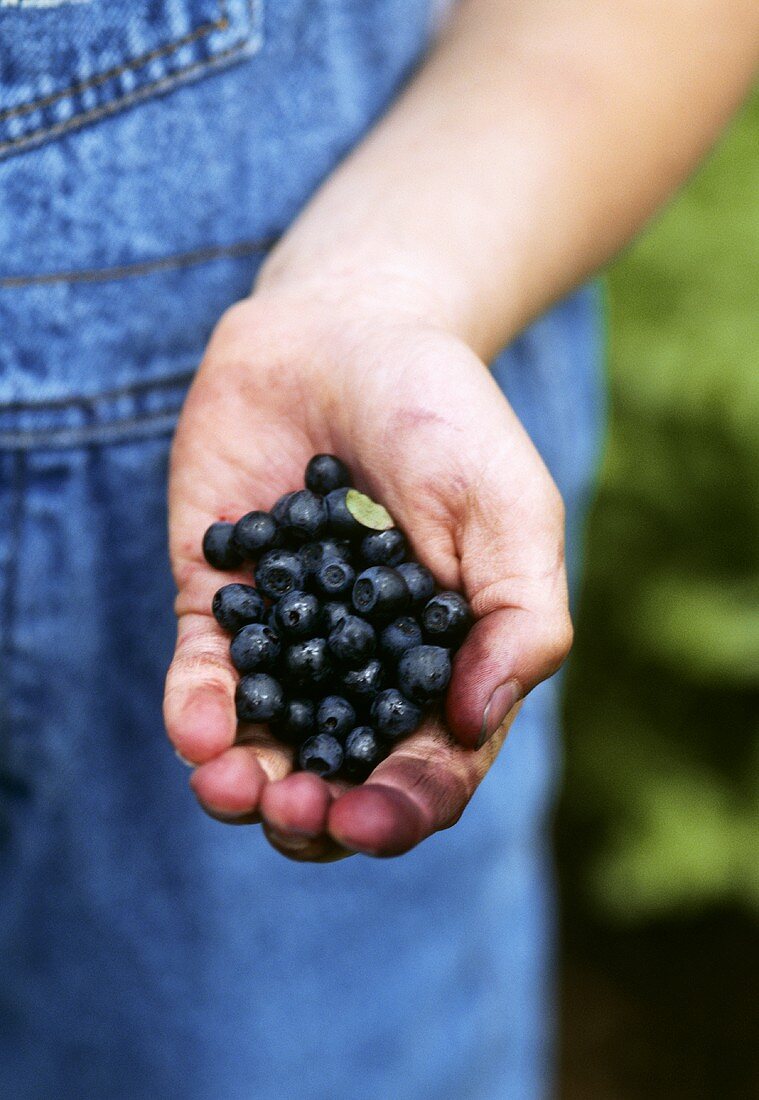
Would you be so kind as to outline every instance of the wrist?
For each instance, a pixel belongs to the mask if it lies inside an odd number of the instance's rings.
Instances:
[[[274,294],[280,297],[304,299],[340,313],[349,312],[356,315],[385,316],[429,326],[460,335],[460,323],[451,293],[437,273],[428,270],[414,257],[397,254],[379,257],[360,253],[304,255],[289,245],[286,237],[269,256],[259,272],[253,290],[255,296],[261,298]]]

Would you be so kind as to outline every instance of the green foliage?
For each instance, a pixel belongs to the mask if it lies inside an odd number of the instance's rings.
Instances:
[[[759,94],[746,107],[715,154],[664,215],[609,272],[612,419],[600,489],[589,527],[587,574],[569,680],[566,822],[587,847],[587,888],[604,911],[632,919],[728,899],[759,910],[759,156]]]

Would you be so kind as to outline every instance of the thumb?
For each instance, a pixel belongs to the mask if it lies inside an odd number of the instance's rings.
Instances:
[[[468,748],[479,748],[494,735],[517,703],[537,684],[551,675],[561,666],[571,647],[572,628],[565,602],[550,609],[535,610],[505,606],[496,608],[476,623],[455,659],[446,707],[447,725],[459,741]]]
[[[464,522],[461,559],[462,577],[477,621],[454,659],[446,716],[450,730],[466,748],[479,748],[496,732],[512,709],[531,689],[559,669],[571,649],[573,633],[569,611],[564,552],[564,507],[557,489],[536,454],[520,446],[518,437],[512,439],[511,468],[517,475],[506,490],[502,478],[485,478]]]

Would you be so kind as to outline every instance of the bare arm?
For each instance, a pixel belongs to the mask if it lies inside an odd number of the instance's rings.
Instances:
[[[389,277],[421,282],[440,317],[487,359],[531,318],[606,262],[625,245],[698,163],[749,89],[759,61],[759,4],[751,0],[484,0],[465,0],[447,33],[400,101],[324,186],[269,261],[261,286],[282,280]]]

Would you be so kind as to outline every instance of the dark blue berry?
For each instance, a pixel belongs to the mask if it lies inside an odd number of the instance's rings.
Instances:
[[[313,575],[325,561],[335,558],[347,562],[351,561],[351,548],[347,540],[328,538],[319,541],[306,543],[297,550],[307,576]]]
[[[313,580],[316,589],[324,596],[332,600],[349,597],[352,590],[355,578],[355,573],[352,567],[346,562],[333,558],[324,562],[315,573]]]
[[[410,594],[405,581],[398,571],[391,567],[383,565],[376,565],[365,570],[357,577],[352,594],[352,601],[355,609],[373,621],[388,622],[403,613],[410,601]]]
[[[391,663],[397,663],[404,652],[422,644],[423,640],[422,631],[416,620],[409,616],[402,616],[391,623],[383,629],[380,635],[380,653],[383,658]]]
[[[307,488],[313,492],[323,496],[336,489],[351,486],[351,480],[348,468],[339,458],[330,454],[319,454],[312,457],[306,468],[305,475],[305,483]]]
[[[379,660],[373,658],[360,668],[343,671],[339,677],[346,695],[359,703],[369,703],[381,688],[383,679],[383,669]]]
[[[270,513],[263,511],[251,511],[240,518],[234,526],[234,543],[242,557],[249,560],[257,560],[261,554],[277,545],[279,537],[279,531],[276,521]]]
[[[316,713],[316,723],[318,733],[329,734],[342,741],[356,724],[356,714],[354,708],[348,700],[340,696],[334,695],[327,695],[319,702]]]
[[[262,554],[255,571],[256,585],[263,594],[273,600],[277,600],[290,591],[303,589],[304,577],[303,566],[297,554],[288,550],[274,549]]]
[[[261,623],[254,623],[242,627],[231,642],[230,651],[232,662],[237,670],[243,673],[271,669],[280,655],[281,645],[278,634],[270,627]]]
[[[326,638],[310,638],[290,645],[285,651],[284,662],[288,677],[292,683],[308,688],[314,687],[325,682],[331,674],[332,666],[327,648]]]
[[[220,570],[231,570],[239,568],[242,563],[242,559],[233,540],[234,524],[227,522],[218,522],[211,524],[204,534],[202,544],[203,553],[206,560],[213,567]]]
[[[406,562],[397,566],[397,570],[406,582],[410,593],[412,609],[416,610],[426,604],[435,593],[436,585],[433,575],[426,567],[416,562]]]
[[[281,685],[271,676],[265,673],[255,673],[241,678],[237,686],[235,697],[237,718],[244,722],[270,722],[278,718],[284,710],[284,694]]]
[[[328,516],[328,530],[331,535],[342,538],[355,538],[367,530],[355,518],[347,508],[346,499],[349,488],[338,488],[327,494],[325,500]]]
[[[355,782],[360,782],[367,778],[372,771],[387,755],[387,748],[370,726],[358,726],[351,731],[345,741],[343,767],[344,774]]]
[[[234,583],[223,586],[215,593],[212,603],[212,613],[221,627],[233,634],[247,624],[261,621],[264,615],[264,602],[259,592],[251,586],[239,583]]]
[[[448,650],[439,646],[421,645],[404,653],[398,665],[398,684],[403,694],[415,702],[423,704],[443,695],[449,683],[451,672],[450,656]]]
[[[339,742],[332,736],[325,734],[319,734],[310,738],[302,745],[299,755],[299,764],[302,769],[313,773],[323,778],[328,778],[334,775],[340,770],[343,760],[343,749]]]
[[[294,495],[294,491],[290,491],[280,496],[271,509],[271,514],[278,524],[281,520],[285,509],[290,500]]]
[[[406,541],[401,531],[396,528],[390,528],[383,531],[375,531],[365,535],[360,544],[360,556],[367,565],[382,565],[397,566],[403,562],[406,554]]]
[[[472,624],[473,618],[468,603],[460,593],[453,591],[444,591],[433,597],[426,605],[421,617],[425,632],[431,642],[440,645],[454,647],[460,644]]]
[[[347,603],[336,601],[328,601],[322,604],[321,612],[322,616],[322,632],[329,635],[336,626],[352,613],[352,607]]]
[[[380,692],[371,703],[371,720],[378,734],[389,741],[394,741],[408,735],[418,728],[422,720],[422,710],[396,688],[389,688]]]
[[[274,621],[281,634],[289,638],[306,638],[317,634],[320,628],[321,610],[319,602],[316,596],[297,590],[293,590],[282,597],[275,606]]]
[[[328,645],[331,653],[339,663],[349,667],[359,667],[363,665],[373,656],[376,646],[376,633],[370,623],[356,615],[349,614],[332,630],[328,637]]]
[[[323,499],[306,488],[293,493],[283,507],[279,522],[285,536],[295,542],[300,543],[316,539],[326,527],[327,517],[327,510]]]
[[[313,700],[305,698],[291,698],[286,701],[281,715],[273,726],[272,731],[279,740],[292,745],[298,745],[314,734],[316,729],[315,704]]]

